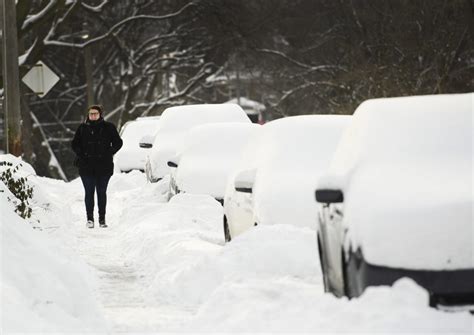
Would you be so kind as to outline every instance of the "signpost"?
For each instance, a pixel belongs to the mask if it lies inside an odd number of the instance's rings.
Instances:
[[[34,92],[41,98],[47,94],[55,84],[59,81],[59,77],[47,66],[41,61],[40,61],[28,71],[22,79],[23,82]]]

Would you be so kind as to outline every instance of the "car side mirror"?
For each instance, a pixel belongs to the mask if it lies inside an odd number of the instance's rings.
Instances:
[[[235,178],[234,183],[235,190],[238,192],[248,193],[252,193],[253,191],[253,187],[255,179],[256,171],[256,169],[253,169],[249,170],[245,170],[238,173]]]
[[[153,147],[154,137],[149,135],[146,135],[142,137],[139,142],[139,146],[140,148],[144,148],[148,149]]]
[[[178,164],[172,161],[168,161],[167,164],[169,167],[176,168],[178,167]]]
[[[342,203],[344,199],[343,194],[341,190],[323,189],[318,189],[320,190],[316,190],[315,194],[316,200],[319,203],[323,203],[327,204],[334,203]]]
[[[174,156],[167,161],[167,165],[172,168],[177,168],[179,164],[181,156],[179,154],[175,154]]]

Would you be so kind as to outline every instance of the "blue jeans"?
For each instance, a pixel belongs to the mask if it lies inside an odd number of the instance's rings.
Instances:
[[[106,208],[107,197],[106,193],[109,180],[111,176],[109,175],[98,176],[92,175],[80,175],[85,191],[85,204],[87,216],[87,220],[94,220],[93,211],[94,213],[94,194],[97,190],[97,197],[99,217],[99,221],[105,220]]]

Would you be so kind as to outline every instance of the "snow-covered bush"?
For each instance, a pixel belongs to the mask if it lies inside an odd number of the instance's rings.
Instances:
[[[33,195],[33,187],[27,183],[27,178],[22,176],[18,176],[18,172],[22,164],[20,163],[14,166],[14,164],[10,162],[6,161],[0,161],[1,172],[0,175],[0,179],[7,187],[16,199],[7,198],[15,204],[15,212],[23,218],[30,218],[32,213],[32,209],[29,204],[29,200],[31,200]]]

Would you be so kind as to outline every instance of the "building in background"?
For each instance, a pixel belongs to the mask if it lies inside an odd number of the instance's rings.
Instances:
[[[240,105],[244,110],[252,122],[261,124],[265,123],[265,109],[266,111],[265,105],[259,102],[249,99],[245,97],[238,98],[233,98],[225,103],[232,103]]]

